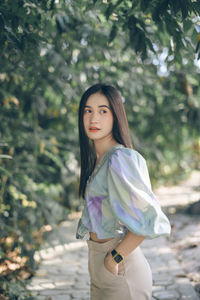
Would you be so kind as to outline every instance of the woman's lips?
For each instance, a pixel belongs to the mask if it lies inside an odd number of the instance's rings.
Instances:
[[[100,129],[95,127],[91,127],[90,129],[89,127],[90,132],[96,132],[100,130]]]

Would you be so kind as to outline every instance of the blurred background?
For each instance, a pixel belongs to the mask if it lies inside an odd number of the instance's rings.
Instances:
[[[0,283],[0,293],[8,295],[14,291],[23,296],[22,280],[30,277],[36,267],[34,255],[44,241],[46,232],[50,231],[60,222],[67,219],[68,215],[81,210],[81,201],[78,196],[80,164],[78,137],[78,108],[81,95],[91,85],[98,82],[108,83],[118,88],[122,95],[129,122],[131,136],[134,148],[146,158],[152,183],[154,189],[164,185],[171,185],[188,178],[193,170],[200,170],[200,53],[200,6],[198,1],[142,1],[76,0],[46,0],[42,1],[24,0],[1,0],[0,5]]]

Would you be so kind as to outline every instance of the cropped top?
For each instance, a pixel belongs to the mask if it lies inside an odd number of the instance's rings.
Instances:
[[[76,239],[89,239],[89,232],[94,232],[99,239],[122,237],[129,231],[150,239],[163,235],[169,235],[171,229],[169,221],[167,217],[163,212],[157,199],[152,189],[146,162],[142,155],[134,149],[124,147],[123,145],[115,145],[108,150],[103,156],[90,177],[87,182],[85,196],[83,199],[83,208],[82,215],[78,223],[76,234]]]

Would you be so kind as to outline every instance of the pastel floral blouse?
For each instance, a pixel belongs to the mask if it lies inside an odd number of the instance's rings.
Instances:
[[[83,202],[83,207],[82,216],[79,221],[76,234],[77,239],[89,239],[89,232],[95,232],[99,239],[119,237],[123,237],[128,230],[138,235],[141,235],[151,239],[163,235],[169,235],[171,227],[168,219],[162,211],[159,203],[152,191],[149,175],[145,159],[135,150],[127,148],[122,145],[116,145],[108,150],[103,156],[98,164],[95,168],[87,183],[85,195]]]

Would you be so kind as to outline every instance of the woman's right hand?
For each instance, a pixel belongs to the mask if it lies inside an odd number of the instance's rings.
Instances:
[[[111,253],[107,254],[104,260],[104,265],[107,270],[112,273],[116,275],[118,274],[118,265],[113,259],[111,254],[109,254]]]

